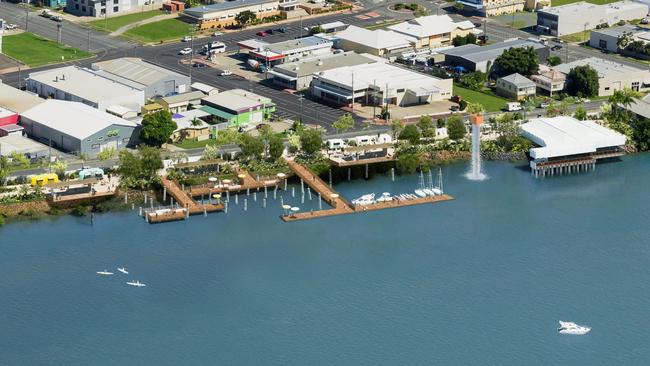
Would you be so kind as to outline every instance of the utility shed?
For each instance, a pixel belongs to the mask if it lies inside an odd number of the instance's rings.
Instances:
[[[531,169],[534,175],[539,176],[551,175],[584,171],[594,169],[596,161],[600,159],[618,157],[624,154],[623,148],[626,143],[626,136],[591,121],[581,121],[571,117],[561,116],[561,117],[533,119],[529,122],[521,125],[522,135],[530,140],[538,146],[530,149]]]
[[[108,148],[120,149],[136,143],[137,132],[135,123],[98,110],[79,102],[52,100],[47,101],[23,113],[21,117],[21,122],[27,134],[34,139],[64,151],[75,153],[81,153],[92,156]]]

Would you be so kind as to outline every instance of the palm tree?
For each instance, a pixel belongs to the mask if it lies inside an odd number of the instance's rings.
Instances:
[[[625,89],[615,91],[612,96],[609,97],[608,101],[615,107],[621,107],[621,106],[626,108],[635,102],[635,98],[639,96],[637,92],[629,88],[623,88]]]

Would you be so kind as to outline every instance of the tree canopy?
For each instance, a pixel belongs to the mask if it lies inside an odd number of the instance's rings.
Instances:
[[[435,135],[435,127],[433,121],[431,117],[427,115],[425,115],[420,117],[420,119],[417,124],[417,127],[421,130],[422,136],[427,137],[434,137]]]
[[[313,129],[304,129],[300,134],[300,143],[303,151],[308,155],[312,155],[319,151],[323,145],[322,134],[321,130]]]
[[[177,124],[172,119],[171,112],[163,110],[158,112],[146,115],[142,121],[142,127],[140,131],[140,137],[145,143],[151,146],[156,146],[158,147],[167,142],[172,134],[177,129]]]
[[[257,137],[253,136],[248,133],[244,133],[241,137],[240,147],[242,156],[248,158],[257,159],[261,158],[265,150],[263,141],[261,137]]]
[[[268,143],[269,148],[268,149],[269,154],[269,158],[274,161],[278,160],[281,157],[284,150],[284,143],[282,138],[279,134],[275,134],[270,136]]]
[[[127,150],[121,150],[119,156],[118,173],[122,176],[121,184],[127,187],[144,189],[158,180],[157,171],[164,167],[160,154],[160,150],[158,148],[140,145],[137,154]]]
[[[249,10],[246,10],[239,13],[235,16],[235,21],[242,27],[244,27],[249,23],[257,19],[257,18],[256,14]]]
[[[417,126],[411,124],[406,126],[405,126],[401,133],[399,135],[399,139],[402,140],[406,140],[410,143],[414,145],[419,143],[420,142],[421,134]]]
[[[593,97],[598,94],[599,86],[599,82],[598,73],[590,65],[586,65],[582,66],[577,66],[570,70],[570,71],[566,78],[566,92],[571,95],[581,97]]]
[[[448,118],[447,123],[447,130],[449,138],[456,141],[464,138],[466,134],[466,130],[464,122],[462,118],[458,114],[454,114]]]
[[[338,131],[336,132],[344,132],[351,129],[355,127],[355,121],[351,114],[347,113],[340,117],[333,123],[333,127]]]
[[[539,66],[539,58],[537,53],[534,48],[530,47],[524,48],[511,48],[505,51],[496,59],[494,64],[497,75],[504,76],[516,73],[527,76],[537,73]]]

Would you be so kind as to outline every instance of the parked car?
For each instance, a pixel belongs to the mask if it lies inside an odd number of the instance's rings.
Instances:
[[[268,34],[267,33],[263,31],[260,31],[256,33],[257,36],[264,37],[268,36]]]
[[[207,66],[203,63],[199,63],[197,62],[193,64],[193,67],[198,68],[204,68]]]
[[[223,32],[217,32],[219,31],[213,33],[214,38],[215,37],[223,35]]]
[[[223,76],[227,76],[232,75],[232,72],[228,70],[224,70],[218,75]]]
[[[270,35],[274,34],[275,31],[273,29],[269,29],[264,32]]]
[[[551,47],[551,50],[556,51],[557,51],[563,48],[561,45],[555,45]]]
[[[288,30],[288,28],[286,27],[281,27],[277,30],[282,33],[286,33]]]
[[[450,108],[450,110],[454,112],[459,111],[460,107],[457,105],[452,105]]]
[[[62,22],[63,20],[63,18],[62,17],[58,15],[53,15],[55,16],[50,17],[50,19],[55,21],[58,22]]]
[[[189,48],[184,48],[179,51],[179,55],[185,55],[189,54],[193,52],[192,48],[187,47]]]
[[[519,111],[523,109],[522,108],[521,103],[517,102],[511,102],[507,103],[507,111],[511,112],[515,111]]]
[[[190,36],[186,36],[182,38],[181,41],[184,42],[188,42],[192,40],[192,38]]]
[[[17,25],[15,24],[6,24],[5,27],[6,30],[12,30],[17,28]]]
[[[473,24],[474,26],[474,27],[478,28],[482,27],[482,23],[477,22]]]
[[[44,10],[38,15],[48,18],[52,16],[52,14],[51,10],[47,9]]]
[[[550,105],[550,103],[548,102],[542,102],[539,107],[542,108],[548,108]]]

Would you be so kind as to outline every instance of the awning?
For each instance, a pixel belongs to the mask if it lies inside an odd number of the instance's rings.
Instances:
[[[269,69],[271,70],[268,70],[268,73],[278,77],[285,80],[292,81],[296,81],[297,79],[297,77],[292,77],[282,73],[272,70],[274,69]]]
[[[418,87],[414,87],[416,88],[409,88],[407,91],[412,94],[418,97],[428,96],[439,93],[439,90],[436,88]]]
[[[220,110],[209,106],[202,106],[204,107],[200,108],[201,110],[210,114],[221,118],[227,120],[229,120],[236,116],[236,115],[226,112]]]
[[[348,95],[333,91],[329,89],[318,86],[314,86],[315,89],[331,94],[348,99],[352,99],[352,95]]]

